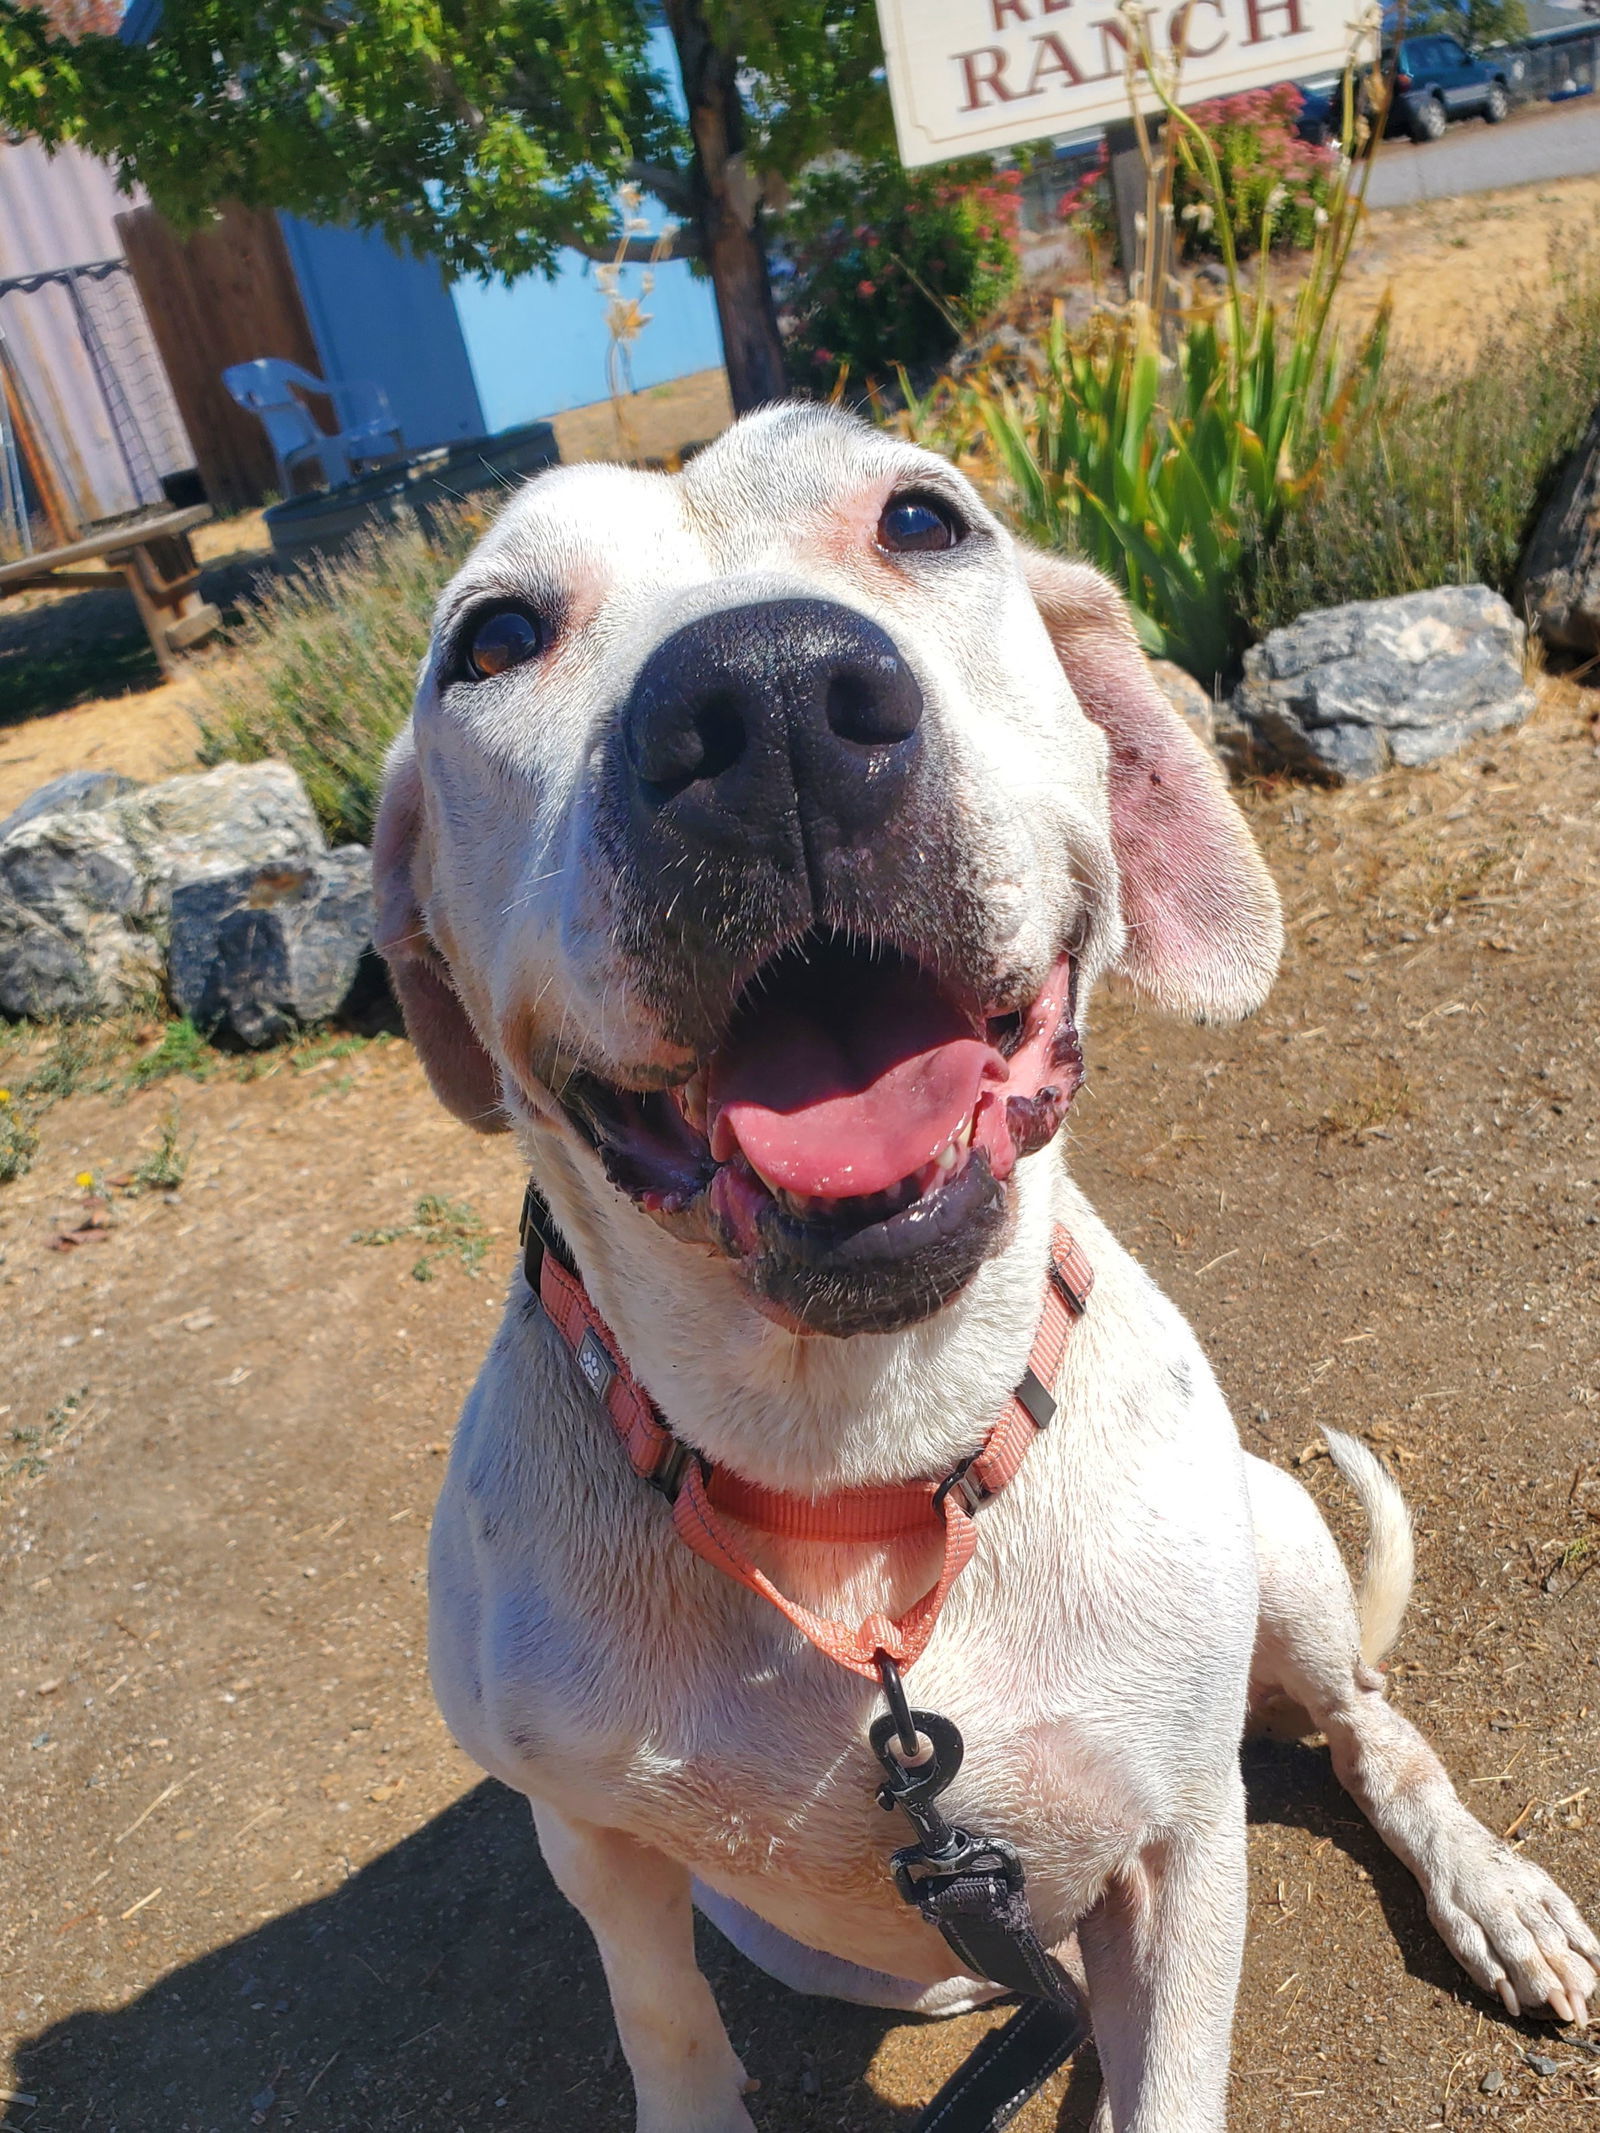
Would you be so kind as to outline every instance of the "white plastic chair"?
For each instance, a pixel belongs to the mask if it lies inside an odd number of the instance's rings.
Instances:
[[[319,466],[324,487],[334,488],[352,481],[364,465],[381,463],[404,455],[403,437],[381,385],[322,380],[283,359],[261,358],[224,369],[222,383],[236,403],[261,419],[276,459],[280,488],[285,498],[293,493],[293,475],[303,467]],[[330,435],[317,426],[299,393],[326,396],[332,403],[343,427]]]

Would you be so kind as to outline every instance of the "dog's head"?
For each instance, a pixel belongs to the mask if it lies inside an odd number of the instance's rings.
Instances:
[[[1094,978],[1118,968],[1162,1005],[1200,1016],[1236,1017],[1262,1000],[1276,967],[1282,933],[1272,884],[1218,772],[1155,687],[1117,595],[1091,570],[1019,548],[949,464],[831,411],[787,407],[745,420],[673,478],[603,466],[558,470],[522,490],[443,595],[411,730],[396,748],[375,842],[379,931],[417,1048],[443,1102],[481,1129],[524,1120],[608,1217],[652,1225],[731,1264],[768,1315],[822,1334],[891,1329],[928,1316],[958,1292],[1005,1238],[1020,1165],[1053,1138],[1080,1076],[1077,1019]]]

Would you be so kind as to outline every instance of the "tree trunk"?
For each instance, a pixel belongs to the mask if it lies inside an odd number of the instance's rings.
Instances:
[[[701,255],[711,270],[733,406],[739,415],[786,396],[789,388],[761,233],[760,201],[743,157],[743,112],[737,84],[737,56],[718,47],[707,25],[702,0],[666,0],[665,10],[682,71],[694,149],[693,177]]]

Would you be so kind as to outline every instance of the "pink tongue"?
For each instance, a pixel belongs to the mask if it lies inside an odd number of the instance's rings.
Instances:
[[[796,1194],[833,1199],[882,1193],[920,1170],[969,1122],[985,1079],[1004,1082],[1007,1064],[924,975],[893,967],[834,973],[806,996],[763,1004],[759,997],[711,1062],[708,1091],[716,1159],[727,1160],[736,1144],[766,1181]]]

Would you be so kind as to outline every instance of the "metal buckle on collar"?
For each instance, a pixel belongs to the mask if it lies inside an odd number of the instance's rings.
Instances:
[[[1051,1256],[1047,1275],[1063,1301],[1076,1317],[1081,1318],[1086,1312],[1089,1299],[1089,1286],[1074,1283]]]
[[[952,1491],[958,1491],[970,1516],[987,1500],[990,1493],[970,1471],[979,1455],[975,1453],[957,1464],[933,1493],[932,1506],[936,1514],[943,1516],[945,1500]]]
[[[976,1837],[958,1827],[952,1827],[949,1848],[932,1857],[922,1845],[903,1848],[892,1855],[891,1867],[897,1890],[906,1903],[920,1904],[942,1887],[959,1878],[985,1876],[1001,1880],[1008,1891],[1016,1892],[1025,1886],[1025,1874],[1017,1849],[1003,1839]]]
[[[519,1224],[519,1240],[523,1247],[525,1277],[530,1288],[538,1295],[540,1266],[546,1251],[569,1273],[576,1275],[576,1264],[544,1198],[530,1179],[525,1189]]]
[[[669,1504],[675,1503],[681,1491],[688,1465],[700,1457],[692,1448],[681,1440],[674,1437],[669,1440],[669,1447],[657,1469],[645,1477],[649,1485],[660,1493]]]

